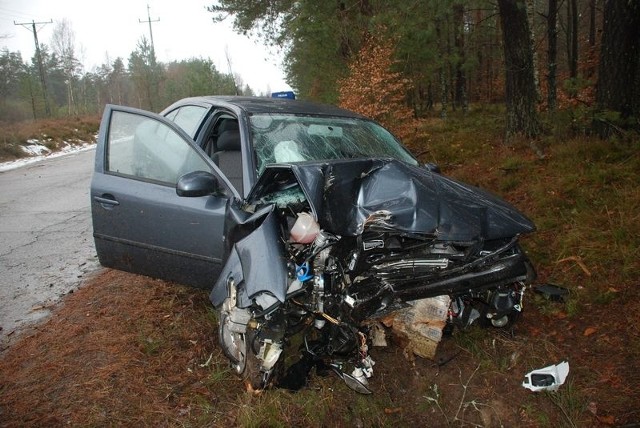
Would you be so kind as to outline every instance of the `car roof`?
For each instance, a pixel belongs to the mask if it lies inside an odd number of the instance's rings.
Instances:
[[[330,116],[351,117],[365,119],[367,118],[354,112],[331,105],[299,100],[279,98],[238,96],[202,96],[183,99],[172,105],[173,108],[178,104],[198,103],[199,104],[204,103],[214,105],[233,107],[240,109],[249,114],[266,113],[301,114],[304,115],[319,115]]]

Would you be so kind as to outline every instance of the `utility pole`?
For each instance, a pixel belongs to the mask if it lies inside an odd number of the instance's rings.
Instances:
[[[155,62],[155,50],[153,37],[152,28],[152,22],[158,22],[161,20],[158,18],[154,20],[151,20],[150,15],[150,7],[148,3],[147,6],[148,17],[146,21],[139,19],[139,23],[148,23],[150,36],[151,48],[152,55]]]
[[[48,93],[47,89],[45,76],[41,53],[37,36],[37,30],[36,25],[44,25],[52,23],[54,21],[50,20],[49,22],[35,22],[33,19],[31,23],[16,23],[14,20],[14,25],[19,25],[33,32],[34,39],[36,52],[36,57],[38,64],[40,78],[43,94],[46,116],[49,117],[51,116],[51,111],[48,99]],[[36,115],[34,106],[34,119]],[[31,25],[31,29],[27,26]]]

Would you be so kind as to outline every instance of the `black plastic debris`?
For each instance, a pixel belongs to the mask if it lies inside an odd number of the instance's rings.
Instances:
[[[556,302],[565,303],[570,291],[566,288],[553,284],[541,284],[543,285],[534,286],[533,288],[534,292],[540,294],[547,299],[551,301]]]
[[[292,391],[297,391],[306,386],[312,369],[315,368],[317,376],[324,377],[329,374],[330,368],[322,359],[309,352],[303,352],[299,361],[293,364],[286,370],[286,374],[278,381],[277,386]]]

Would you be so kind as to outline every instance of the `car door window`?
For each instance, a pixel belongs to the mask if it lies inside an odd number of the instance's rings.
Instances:
[[[153,118],[121,111],[114,111],[110,120],[110,130],[107,141],[107,156],[106,169],[108,173],[123,175],[174,186],[179,177],[189,172],[196,171],[211,171],[209,165],[179,134],[165,124]]]
[[[204,117],[208,111],[206,107],[191,105],[186,105],[174,110],[165,116],[166,117],[171,120],[179,126],[190,136],[194,138]]]

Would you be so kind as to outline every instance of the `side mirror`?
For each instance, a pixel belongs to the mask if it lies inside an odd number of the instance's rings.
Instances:
[[[545,367],[541,369],[534,370],[526,374],[522,386],[533,391],[556,391],[565,381],[569,373],[569,365],[568,361],[564,361],[559,364]]]
[[[441,172],[440,168],[437,164],[431,163],[426,163],[424,166],[426,169],[434,173],[441,174]]]
[[[216,192],[218,188],[218,182],[216,178],[212,173],[204,171],[193,171],[180,177],[176,185],[176,192],[178,196],[185,197],[197,197],[210,195]]]

